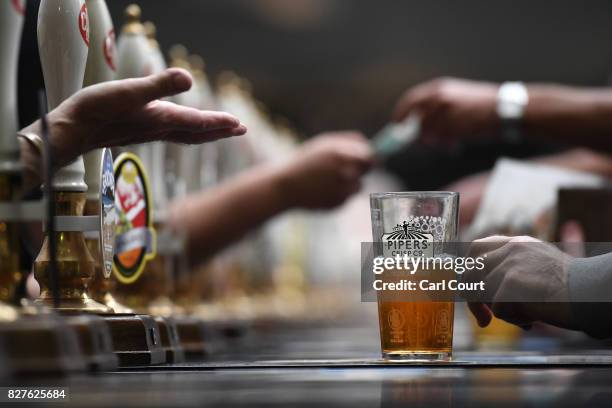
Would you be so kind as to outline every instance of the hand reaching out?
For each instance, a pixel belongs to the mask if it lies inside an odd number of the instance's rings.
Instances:
[[[414,112],[421,117],[422,138],[427,142],[450,142],[459,138],[480,136],[494,129],[498,122],[496,111],[496,105],[498,85],[492,83],[463,80],[451,78],[440,78],[419,85],[408,90],[397,103],[393,115],[394,121],[402,121]]]
[[[343,203],[346,199],[360,190],[362,177],[373,165],[374,155],[366,139],[358,133],[350,132],[339,132],[322,134],[305,143],[282,172],[284,194],[290,202],[288,206],[310,209],[323,209],[335,207]]]
[[[190,144],[196,144],[244,134],[247,130],[238,119],[227,113],[206,111],[180,106],[160,99],[187,91],[192,85],[192,78],[186,70],[173,68],[157,75],[141,78],[114,81],[100,84],[85,88],[66,100],[48,115],[52,144],[57,164],[62,165],[67,164],[79,155],[96,148],[127,145],[162,140]],[[39,125],[38,121],[26,130],[37,132]]]

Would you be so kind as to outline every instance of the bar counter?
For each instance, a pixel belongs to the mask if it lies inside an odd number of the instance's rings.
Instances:
[[[338,327],[331,324],[291,324],[250,328],[248,334],[201,362],[127,369],[95,375],[79,375],[62,379],[30,379],[6,385],[67,387],[71,399],[56,406],[103,407],[114,406],[123,407],[280,406],[428,406],[576,406],[608,406],[612,400],[609,385],[612,381],[612,353],[602,348],[540,351],[531,350],[500,352],[457,351],[450,363],[385,363],[380,360],[376,327],[369,324],[361,327]]]

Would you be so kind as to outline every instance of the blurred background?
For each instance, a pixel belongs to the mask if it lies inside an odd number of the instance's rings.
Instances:
[[[167,58],[171,45],[184,44],[191,53],[201,55],[206,63],[206,71],[213,84],[220,73],[230,70],[247,79],[253,95],[265,107],[272,120],[288,123],[302,140],[322,131],[353,129],[372,135],[387,123],[397,98],[408,89],[427,80],[444,76],[499,82],[514,80],[529,82],[552,82],[571,85],[600,86],[608,84],[612,73],[612,48],[608,45],[612,34],[612,4],[602,0],[590,1],[587,6],[569,1],[468,1],[459,3],[447,0],[435,2],[412,1],[284,0],[184,0],[178,1],[148,0],[142,3],[144,20],[156,22],[158,41]],[[501,156],[521,159],[561,151],[563,146],[530,141],[514,145],[497,140],[493,142],[465,142],[459,159],[437,149],[417,146],[390,159],[386,167],[413,190],[443,189],[458,178],[491,168]],[[22,127],[31,123],[38,115],[36,94],[43,81],[36,57],[37,47],[34,30],[25,31],[21,54],[31,56],[20,68],[20,116]],[[124,11],[131,0],[114,0],[108,2],[118,35],[125,20]],[[26,25],[35,26],[35,0],[27,3],[32,10],[26,17]],[[434,168],[430,166],[432,160],[440,164]]]
[[[252,81],[255,95],[273,111],[289,118],[305,136],[331,129],[355,128],[371,133],[384,125],[398,96],[411,85],[440,76],[452,76],[497,81],[519,79],[525,81],[547,81],[581,85],[602,85],[607,83],[612,72],[612,2],[601,0],[587,2],[507,0],[430,1],[270,0],[184,0],[178,1],[148,0],[143,3],[143,18],[157,22],[159,43],[165,51],[174,43],[183,43],[193,52],[204,56],[211,77],[229,68]],[[107,3],[117,25],[123,21],[123,13],[130,0],[112,0]]]

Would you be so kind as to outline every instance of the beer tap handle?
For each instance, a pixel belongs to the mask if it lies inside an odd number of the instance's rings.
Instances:
[[[82,88],[89,45],[89,23],[87,9],[84,0],[42,0],[39,11],[38,20],[38,43],[49,109],[54,109],[66,99]],[[52,183],[57,191],[85,192],[88,188],[84,180],[85,170],[82,156],[57,172]]]
[[[115,43],[115,32],[111,16],[105,0],[85,0],[89,16],[90,34],[90,43],[84,79],[84,87],[114,80],[116,76],[116,67],[117,55]],[[103,149],[97,149],[84,155],[85,169],[85,180],[88,187],[87,200],[100,200],[100,174]]]
[[[150,62],[149,45],[141,19],[141,10],[139,6],[133,4],[128,7],[125,12],[126,23],[121,30],[121,34],[118,40],[118,56],[119,60],[118,67],[118,78],[121,79],[142,77],[152,74],[152,68]]]
[[[145,30],[141,20],[142,11],[138,5],[132,4],[125,9],[125,22],[118,40],[118,78],[123,79],[144,77],[154,73],[148,39],[145,34]],[[146,144],[128,146],[127,150],[134,152],[140,158],[147,172],[153,168],[151,146]]]
[[[122,79],[142,77],[148,75],[160,73],[165,69],[166,65],[155,38],[155,27],[151,22],[143,24],[141,20],[142,11],[139,6],[132,4],[125,9],[125,24],[122,29],[118,44],[118,78]],[[128,150],[133,151],[141,160],[145,169],[150,174],[152,187],[156,221],[163,217],[163,213],[166,206],[165,166],[164,159],[166,148],[165,144],[160,142],[129,146]]]

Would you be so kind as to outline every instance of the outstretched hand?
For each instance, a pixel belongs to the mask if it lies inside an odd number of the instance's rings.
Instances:
[[[88,87],[80,91],[65,101],[48,115],[52,145],[57,163],[63,166],[82,154],[98,147],[110,147],[158,141],[168,141],[189,144],[197,144],[228,137],[243,135],[247,128],[235,117],[227,113],[206,111],[180,106],[171,102],[160,100],[189,90],[192,85],[192,77],[186,70],[171,68],[159,74],[142,78],[113,81]]]
[[[416,86],[406,91],[396,104],[393,115],[394,121],[402,121],[410,115],[415,114],[421,118],[421,131],[423,140],[432,143],[455,143],[458,139],[483,136],[493,132],[498,124],[496,105],[498,85],[486,82],[471,81],[451,78],[439,78]]]
[[[344,132],[332,132],[319,135],[304,144],[297,152],[282,172],[284,183],[284,196],[290,201],[290,207],[309,209],[329,209],[339,206],[361,189],[361,179],[374,164],[374,154],[364,136],[358,132]]]

